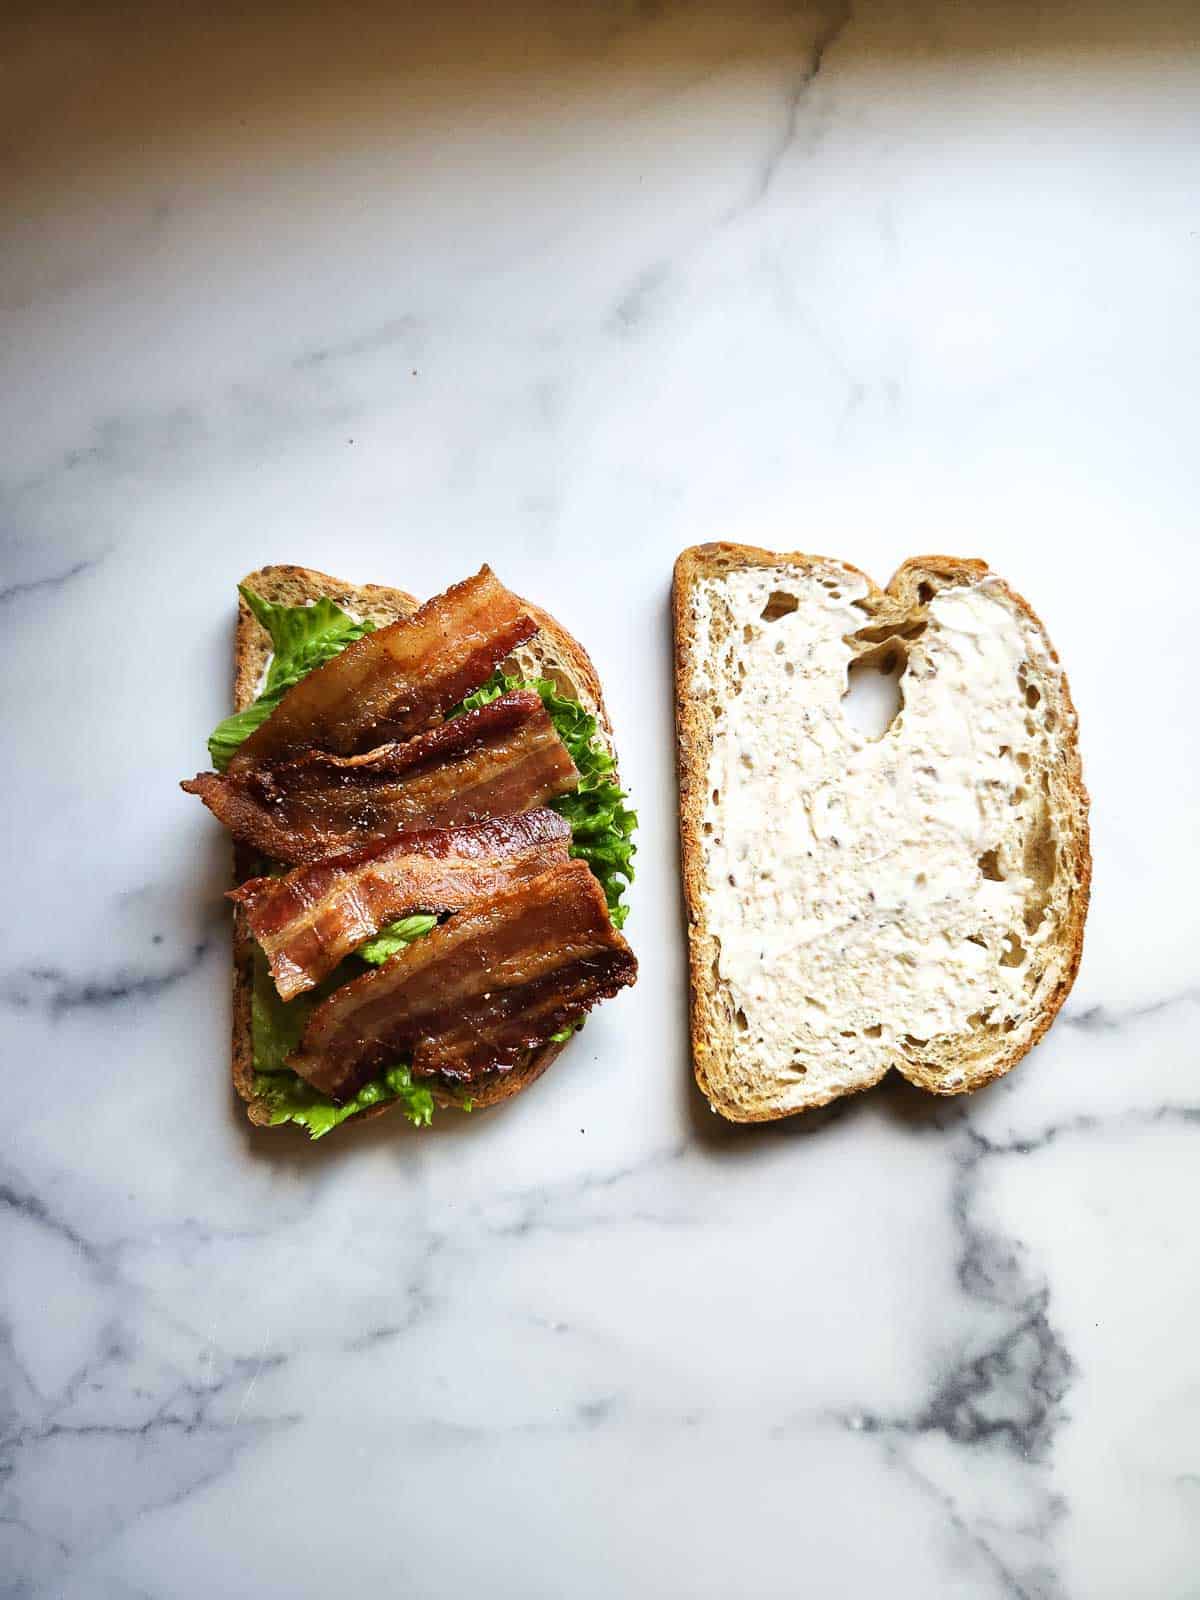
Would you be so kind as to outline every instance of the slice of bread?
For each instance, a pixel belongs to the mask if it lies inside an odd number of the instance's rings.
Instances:
[[[1010,1069],[1044,1033],[1066,997],[1079,966],[1092,863],[1075,712],[1057,656],[1031,607],[979,562],[936,556],[912,558],[882,591],[856,569],[835,560],[713,543],[684,551],[675,567],[674,606],[682,851],[691,961],[691,1036],[696,1078],[715,1111],[734,1121],[772,1120],[869,1087],[894,1067],[913,1083],[941,1095],[973,1090]],[[852,667],[900,671],[901,708],[878,740],[861,733],[843,710]]]
[[[325,574],[298,566],[272,565],[248,574],[241,583],[262,598],[274,604],[305,605],[325,595],[349,613],[383,626],[413,612],[420,602],[408,592],[376,585],[353,586]],[[596,671],[586,651],[542,609],[525,602],[540,630],[505,663],[505,670],[527,678],[548,677],[598,719],[598,736],[614,756],[611,728]],[[252,1038],[253,940],[243,909],[234,907],[232,1071],[234,1087],[246,1106],[251,1122],[269,1124],[271,1110],[255,1095]],[[234,710],[244,709],[259,693],[272,651],[270,636],[240,597],[235,639]],[[534,1054],[526,1064],[472,1090],[473,1106],[479,1109],[512,1097],[541,1075],[566,1045],[551,1044]],[[239,883],[262,868],[260,860],[243,846],[234,847],[235,880]],[[349,1122],[387,1113],[397,1102],[386,1102],[358,1113]],[[434,1099],[448,1107],[456,1102],[435,1092]]]

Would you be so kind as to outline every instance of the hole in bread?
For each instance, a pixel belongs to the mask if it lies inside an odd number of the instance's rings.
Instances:
[[[1050,818],[1049,798],[1046,794],[1024,845],[1022,863],[1025,874],[1035,885],[1035,892],[1027,897],[1023,916],[1027,934],[1034,935],[1046,914],[1057,869],[1057,844]]]
[[[1041,697],[1040,692],[1035,684],[1030,684],[1026,687],[1025,696],[1026,704],[1031,708],[1035,707],[1039,704]]]
[[[1048,890],[1054,880],[1057,864],[1057,846],[1051,822],[1048,795],[1039,810],[1034,825],[1026,838],[1023,855],[1023,864],[1025,872],[1040,889]]]
[[[1016,757],[1017,763],[1023,772],[1028,772],[1031,763],[1031,759],[1028,752],[1022,751]]]
[[[969,1016],[967,1020],[969,1028],[979,1028],[985,1023],[985,1013],[981,1011],[977,1011]]]
[[[874,1039],[880,1038],[882,1034],[882,1027],[879,1023],[868,1026],[862,1030],[864,1037]]]
[[[924,888],[928,881],[927,876],[923,871],[917,873],[914,878],[914,886],[918,888]]]
[[[982,935],[978,934],[967,935],[967,941],[983,949],[987,949],[986,941]]]
[[[1026,796],[1026,790],[1021,786],[1017,786],[1012,792],[1010,799],[1010,804],[1014,806],[1018,806],[1022,804]]]
[[[881,644],[893,639],[904,642],[910,642],[920,637],[927,629],[927,622],[923,617],[911,621],[900,623],[879,624],[862,628],[853,635],[854,639],[869,644]]]
[[[853,1030],[842,1030],[838,1033],[840,1037],[850,1039],[858,1037]]]
[[[753,770],[753,762],[752,758],[748,752],[743,751],[740,756],[740,763],[748,770]]]
[[[1004,875],[999,866],[997,849],[990,849],[980,856],[978,862],[983,878],[990,881],[1004,881]]]
[[[797,597],[785,591],[777,590],[771,594],[761,614],[763,621],[773,622],[796,611],[799,605]]]
[[[928,605],[934,596],[935,591],[933,585],[927,581],[922,581],[918,587],[917,594],[919,602],[923,605]]]
[[[749,1025],[748,1020],[743,1010],[739,1007],[735,1014],[735,1024],[739,1032],[744,1032],[748,1031]]]
[[[904,1034],[902,1042],[906,1045],[912,1048],[923,1048],[929,1043],[928,1039],[916,1037],[910,1034]]]
[[[755,636],[755,631],[750,624],[745,624],[743,630],[743,641],[750,644]]]
[[[842,699],[842,710],[848,721],[869,741],[879,741],[893,725],[902,707],[902,673],[897,675],[896,668],[905,666],[905,659],[899,650],[893,648],[869,653],[851,664],[847,676],[847,687]]]
[[[712,802],[714,806],[720,806],[720,792],[719,788],[714,788],[712,792]]]
[[[1024,962],[1026,954],[1024,945],[1015,933],[1010,932],[1005,936],[1006,948],[999,961],[1000,967],[1013,968],[1018,967]]]
[[[563,697],[576,702],[580,700],[578,691],[569,673],[554,664],[547,666],[540,666],[536,672],[518,670],[517,676],[538,677],[549,680]]]
[[[802,1062],[794,1058],[791,1064],[791,1069],[797,1076],[805,1076],[807,1073],[807,1066]]]
[[[1005,1019],[1002,1024],[1002,1031],[1009,1034],[1015,1028],[1016,1024],[1015,1019],[1010,1017]]]
[[[794,676],[795,670],[794,663],[789,660],[785,662],[785,674],[789,677]]]
[[[712,822],[705,822],[703,825],[703,831],[705,835],[710,836],[712,835],[714,830]]]
[[[1045,713],[1043,719],[1044,725],[1048,731],[1053,731],[1056,726],[1057,719],[1053,710],[1048,708]]]

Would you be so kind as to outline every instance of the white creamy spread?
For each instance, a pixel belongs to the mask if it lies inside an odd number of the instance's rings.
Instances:
[[[939,592],[930,603],[931,625],[908,649],[901,711],[880,740],[868,740],[841,709],[853,652],[845,637],[872,623],[855,601],[868,592],[861,578],[831,564],[818,575],[784,566],[736,571],[696,585],[697,657],[710,655],[714,615],[729,617],[728,650],[745,666],[738,694],[719,690],[726,709],[715,722],[703,835],[709,929],[719,941],[719,973],[730,993],[743,1048],[774,1067],[849,1051],[857,1068],[888,1054],[906,1034],[909,1045],[1021,1012],[1029,949],[1049,936],[1049,919],[1031,936],[1021,920],[1029,882],[1022,874],[1017,811],[1035,738],[1017,676],[1032,651],[1044,671],[1048,663],[1039,639],[987,581]],[[767,621],[762,614],[776,591],[797,598],[796,608]],[[699,693],[716,687],[703,667],[692,684]],[[989,851],[997,851],[1002,877],[984,869]]]

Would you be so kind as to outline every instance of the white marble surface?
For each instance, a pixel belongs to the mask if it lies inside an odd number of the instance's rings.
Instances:
[[[1200,1150],[1196,657],[1200,396],[1200,29],[1195,5],[867,0],[849,7],[494,2],[476,7],[13,7],[0,32],[1,625],[7,902],[0,976],[6,1090],[0,1220],[4,1291],[0,1586],[12,1597],[468,1596],[1008,1596],[1053,1600],[1200,1595],[1200,1278],[1194,1232]],[[722,535],[843,555],[882,577],[914,550],[982,554],[1035,601],[1071,669],[1094,801],[1095,893],[1083,971],[1062,1021],[1013,1077],[968,1103],[936,1103],[896,1085],[829,1114],[757,1131],[719,1126],[689,1084],[676,853],[666,597],[671,559],[683,544]],[[431,592],[485,559],[560,615],[595,650],[643,823],[631,932],[643,976],[539,1087],[506,1110],[414,1134],[395,1118],[309,1148],[296,1136],[255,1136],[229,1103],[225,845],[175,780],[195,770],[227,698],[233,580],[262,561],[292,560]]]

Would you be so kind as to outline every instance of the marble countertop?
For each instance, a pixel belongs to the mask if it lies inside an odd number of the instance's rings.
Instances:
[[[1193,4],[713,3],[324,8],[117,6],[28,9],[0,25],[3,233],[0,255],[0,623],[7,895],[0,991],[7,1098],[0,1178],[3,1413],[0,1590],[28,1597],[624,1596],[1177,1597],[1200,1595],[1200,1277],[1194,1233],[1200,1159],[1197,712],[1200,33]],[[910,552],[982,554],[1041,611],[1072,676],[1094,809],[1095,889],[1083,968],[1063,1018],[1013,1076],[966,1102],[935,1102],[900,1084],[786,1125],[737,1130],[711,1116],[690,1081],[676,847],[667,590],[677,550],[715,536],[841,555],[883,578]],[[596,654],[643,829],[630,932],[643,973],[549,1076],[508,1109],[415,1132],[393,1118],[324,1141],[254,1133],[229,1100],[226,851],[218,830],[178,788],[227,704],[234,579],[271,560],[433,592],[485,560],[556,613]]]

